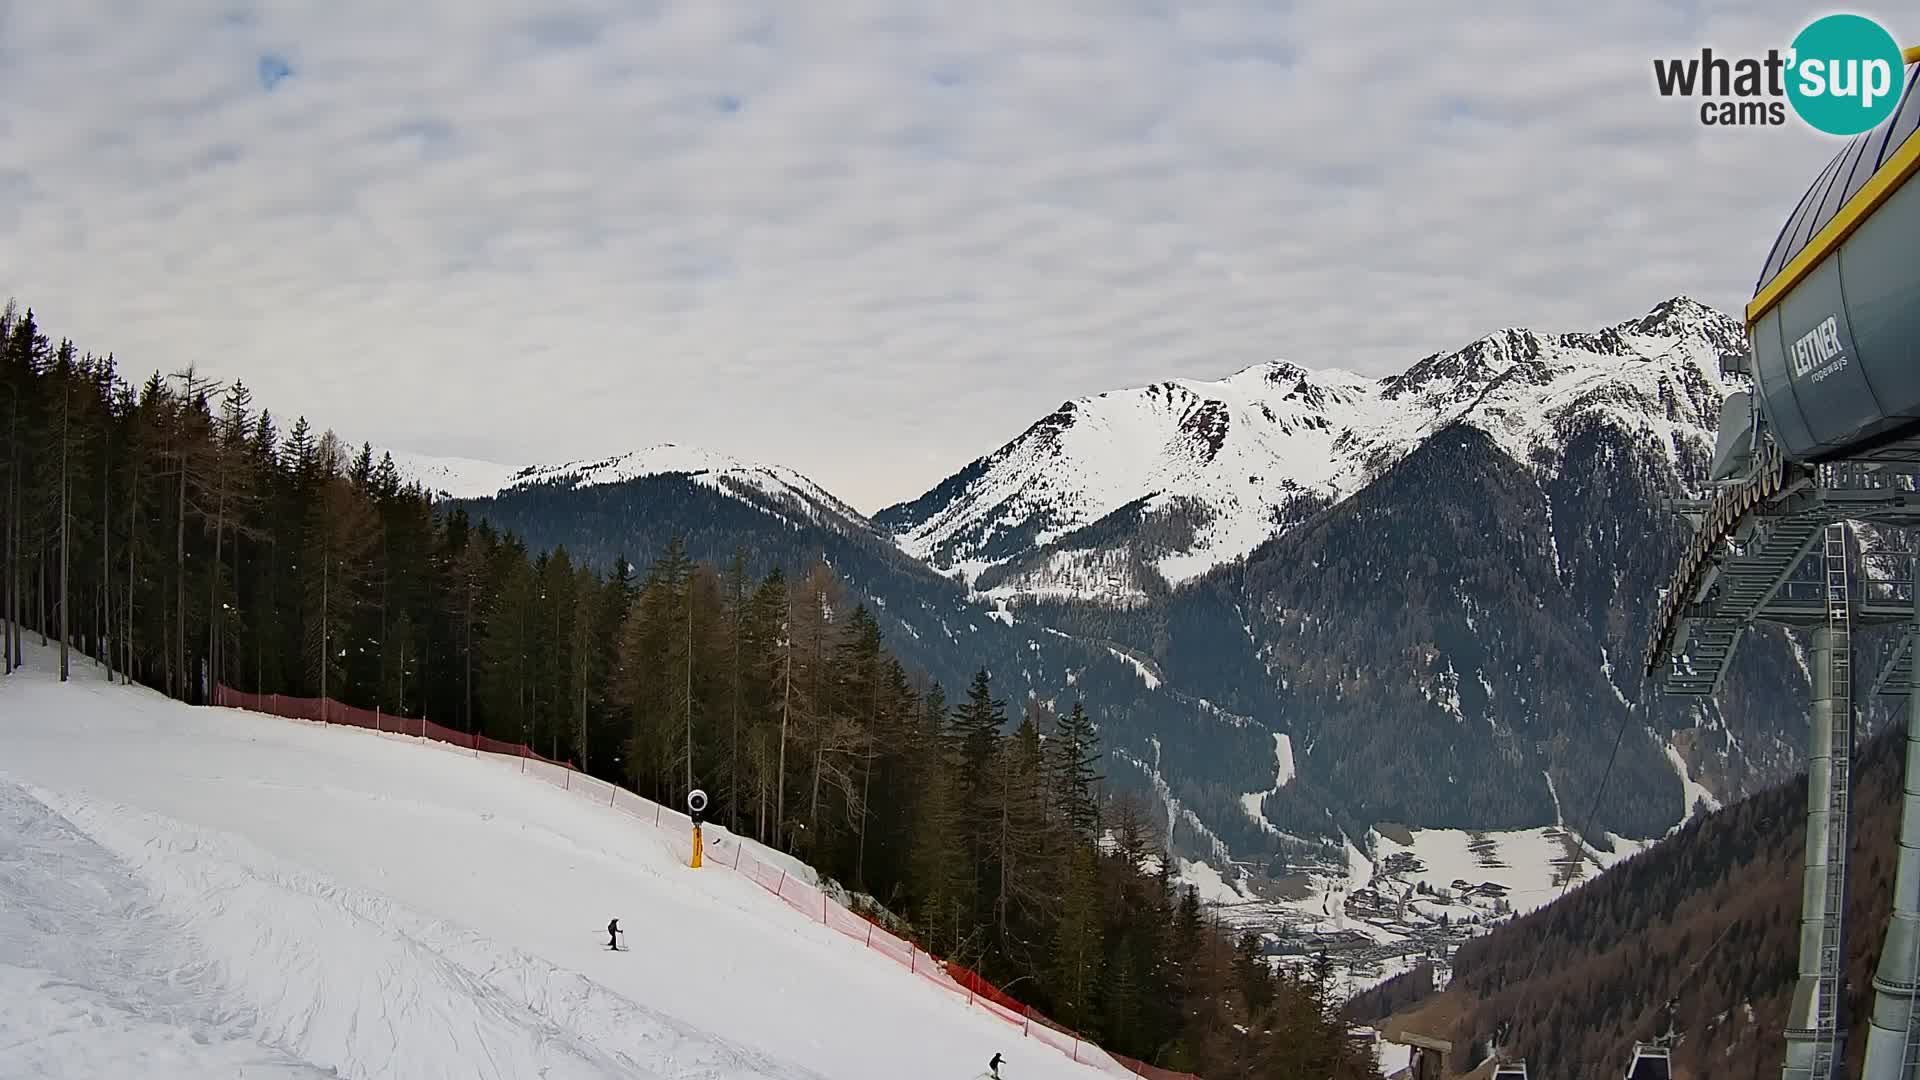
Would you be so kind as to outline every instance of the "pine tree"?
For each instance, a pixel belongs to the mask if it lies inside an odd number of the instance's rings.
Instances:
[[[963,826],[958,747],[951,730],[942,689],[936,684],[929,690],[915,732],[914,753],[916,782],[919,792],[910,860],[912,887],[918,899],[920,924],[926,928],[929,946],[949,954],[972,932],[976,878],[967,854],[967,840]]]
[[[1076,835],[1091,843],[1100,831],[1097,786],[1101,779],[1095,768],[1101,756],[1093,723],[1080,702],[1076,702],[1070,712],[1059,719],[1054,738],[1048,743],[1050,771],[1057,809]]]
[[[979,875],[973,890],[977,903],[997,895],[996,883],[990,881],[988,860],[997,821],[991,804],[995,759],[1005,721],[1004,702],[992,697],[990,675],[983,669],[976,673],[964,702],[954,712],[953,725],[956,748],[956,794],[965,860]],[[973,924],[992,922],[992,911],[977,907],[971,914]]]
[[[227,580],[222,552],[230,530],[252,536],[245,524],[255,485],[246,450],[250,423],[251,392],[238,380],[227,389],[210,438],[208,474],[209,482],[203,496],[210,506],[213,547],[208,576],[208,622],[207,645],[208,667],[215,682],[227,677],[222,646],[227,617],[237,599],[236,584]],[[233,548],[238,549],[242,536],[235,536]]]
[[[306,552],[301,560],[305,586],[306,639],[309,677],[320,697],[347,696],[340,691],[347,684],[349,656],[362,644],[352,641],[350,633],[368,575],[368,561],[377,539],[372,512],[338,473],[341,456],[339,443],[329,435],[320,442],[317,455],[318,496],[309,515]]]
[[[1056,871],[1059,850],[1049,826],[1044,770],[1038,730],[1030,717],[996,748],[989,798],[988,868],[992,878],[992,912],[998,950],[1006,957],[1027,964],[1044,937],[1038,930],[1042,910],[1057,900]]]
[[[725,577],[725,618],[727,645],[727,685],[728,755],[726,771],[726,816],[729,829],[738,833],[743,774],[741,751],[743,712],[746,707],[749,653],[747,635],[751,616],[749,606],[749,584],[745,548],[736,550]]]
[[[181,387],[168,443],[168,456],[176,488],[173,509],[175,525],[175,550],[171,681],[177,696],[195,701],[198,690],[188,651],[189,630],[187,544],[187,521],[190,513],[204,521],[209,515],[204,497],[211,484],[210,475],[216,449],[213,437],[214,424],[207,397],[218,389],[213,382],[201,378],[193,366],[174,374]]]
[[[1059,1020],[1076,1029],[1087,1029],[1099,1014],[1100,1004],[1096,999],[1096,988],[1102,984],[1104,963],[1101,883],[1095,850],[1089,845],[1076,845],[1071,855],[1071,868],[1061,900],[1058,922],[1054,930],[1050,988]]]
[[[530,706],[530,659],[536,646],[535,586],[532,569],[514,543],[502,544],[496,556],[500,567],[493,579],[500,582],[487,610],[488,634],[481,640],[483,729],[489,737],[523,744],[532,738],[532,718]]]
[[[776,568],[756,589],[751,607],[752,658],[746,663],[749,671],[757,674],[756,684],[766,687],[765,708],[757,711],[762,718],[750,727],[749,753],[756,791],[756,820],[754,836],[763,841],[779,842],[784,790],[784,758],[791,683],[791,640],[788,630],[792,595],[783,574]]]

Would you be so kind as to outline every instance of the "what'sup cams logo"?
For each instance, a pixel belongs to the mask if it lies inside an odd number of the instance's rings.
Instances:
[[[1906,73],[1901,46],[1885,28],[1863,16],[1836,13],[1817,20],[1801,30],[1787,50],[1770,49],[1764,57],[1726,57],[1704,47],[1698,57],[1654,60],[1655,83],[1662,97],[1700,98],[1699,121],[1708,126],[1777,126],[1786,123],[1789,106],[1807,125],[1832,136],[1852,136],[1876,127],[1895,110],[1905,89]]]

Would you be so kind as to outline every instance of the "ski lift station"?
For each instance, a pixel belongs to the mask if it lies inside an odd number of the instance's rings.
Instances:
[[[1704,696],[1717,694],[1745,632],[1759,622],[1798,628],[1811,640],[1805,862],[1796,985],[1785,1032],[1784,1080],[1821,1080],[1848,1075],[1845,1013],[1846,901],[1851,762],[1862,681],[1854,669],[1853,634],[1861,627],[1883,627],[1901,634],[1893,659],[1876,672],[1866,692],[1906,698],[1907,731],[1904,801],[1891,919],[1884,933],[1860,1075],[1866,1080],[1920,1080],[1920,1027],[1915,988],[1920,981],[1920,694],[1912,652],[1920,629],[1919,555],[1863,552],[1852,527],[1920,528],[1920,182],[1920,97],[1913,71],[1920,49],[1911,49],[1904,99],[1887,122],[1848,141],[1807,190],[1776,236],[1745,314],[1752,354],[1722,358],[1723,370],[1752,384],[1723,402],[1707,500],[1675,503],[1696,529],[1657,608],[1645,671],[1669,694]],[[1628,1080],[1668,1077],[1665,1052],[1642,1046],[1634,1051]]]

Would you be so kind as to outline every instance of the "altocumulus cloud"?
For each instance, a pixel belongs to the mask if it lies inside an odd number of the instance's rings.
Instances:
[[[1783,45],[1810,14],[1802,3],[1606,4],[1504,0],[1454,6],[1302,0],[1290,4],[1041,0],[1011,6],[928,2],[492,4],[477,0],[123,4],[69,0],[0,7],[0,288],[36,306],[54,331],[117,353],[135,373],[197,363],[218,377],[246,377],[264,403],[396,448],[514,462],[579,457],[670,439],[797,466],[865,509],[914,493],[1070,396],[1175,376],[1211,377],[1272,357],[1380,374],[1501,325],[1589,328],[1683,291],[1732,311],[1747,297],[1767,242],[1832,145],[1798,127],[1717,132],[1652,90],[1652,57]],[[1866,7],[1911,37],[1920,22]]]

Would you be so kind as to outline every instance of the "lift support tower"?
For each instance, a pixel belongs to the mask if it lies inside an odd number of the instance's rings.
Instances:
[[[1828,1080],[1845,1074],[1845,989],[1847,862],[1855,717],[1854,635],[1864,626],[1906,624],[1898,655],[1874,683],[1876,692],[1908,694],[1908,748],[1894,905],[1874,983],[1875,997],[1863,1063],[1863,1080],[1920,1080],[1920,1033],[1916,1029],[1916,988],[1920,986],[1920,724],[1920,689],[1914,685],[1914,651],[1920,639],[1920,590],[1911,555],[1892,568],[1871,565],[1883,552],[1863,552],[1850,524],[1885,529],[1920,528],[1920,257],[1920,183],[1908,182],[1920,168],[1920,81],[1909,71],[1902,104],[1883,125],[1851,139],[1810,187],[1776,239],[1745,315],[1752,354],[1722,358],[1723,372],[1751,380],[1751,389],[1726,399],[1710,471],[1711,499],[1677,507],[1694,520],[1695,532],[1658,604],[1645,670],[1668,693],[1709,697],[1719,690],[1744,635],[1759,622],[1793,627],[1809,636],[1812,651],[1804,881],[1797,982],[1787,1026],[1785,1080]]]

